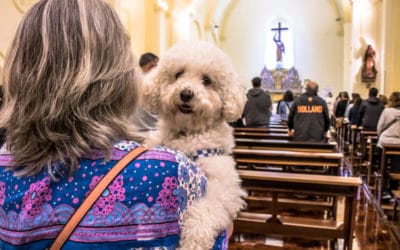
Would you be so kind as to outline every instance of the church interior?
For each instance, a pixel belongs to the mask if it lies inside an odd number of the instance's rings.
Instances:
[[[209,42],[222,49],[230,58],[247,89],[251,89],[251,79],[257,76],[262,78],[262,87],[269,92],[275,106],[287,89],[299,94],[303,92],[306,81],[313,80],[319,84],[319,95],[326,99],[331,92],[335,98],[340,92],[359,93],[362,98],[367,98],[370,89],[375,86],[382,95],[389,97],[392,92],[400,90],[400,33],[397,29],[400,22],[400,0],[163,0],[106,0],[117,12],[130,37],[131,47],[136,58],[147,51],[162,57],[166,50],[179,42],[201,40]],[[400,179],[400,174],[385,172],[390,164],[390,154],[400,155],[400,147],[386,148],[378,164],[372,160],[378,137],[376,132],[371,134],[344,124],[337,128],[332,124],[329,143],[325,145],[286,145],[287,127],[273,114],[268,131],[245,131],[235,130],[236,145],[234,154],[244,185],[253,189],[249,193],[248,207],[237,219],[228,249],[400,249],[400,232],[399,213],[400,193],[393,192],[391,201],[383,201],[382,186],[387,178]],[[0,4],[0,75],[8,49],[21,18],[37,0],[2,0]],[[267,168],[272,170],[271,175],[253,176],[248,169],[256,169],[268,173]],[[319,179],[311,177],[314,173],[309,167],[322,167]],[[291,169],[297,176],[295,181],[288,176],[287,169]],[[258,155],[248,151],[260,148],[266,155]],[[271,140],[269,145],[253,141],[261,139]],[[292,214],[300,215],[291,221]],[[274,140],[286,141],[278,145]],[[365,60],[367,53],[372,56]]]

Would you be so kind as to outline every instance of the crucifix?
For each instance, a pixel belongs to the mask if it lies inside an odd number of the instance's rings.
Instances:
[[[275,32],[273,39],[276,44],[277,48],[276,57],[276,61],[278,62],[282,62],[282,53],[286,52],[285,51],[284,43],[281,40],[281,31],[288,30],[288,27],[281,27],[281,22],[278,22],[278,27],[276,28],[272,28],[271,31]]]

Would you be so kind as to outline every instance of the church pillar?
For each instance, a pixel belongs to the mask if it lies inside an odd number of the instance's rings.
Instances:
[[[171,43],[169,33],[170,35],[170,17],[169,8],[170,8],[166,0],[159,0],[157,1],[157,5],[155,8],[155,17],[157,25],[158,30],[158,41],[157,39],[158,44],[157,49],[158,49],[157,53],[160,54],[164,51],[169,47],[170,47]]]
[[[382,35],[384,39],[383,40],[382,52],[384,56],[383,60],[384,78],[384,83],[382,90],[388,97],[393,91],[399,91],[400,77],[400,34],[398,31],[398,25],[400,22],[400,1],[396,0],[384,0],[383,3],[383,30]]]
[[[352,92],[358,92],[364,97],[366,97],[370,87],[376,87],[380,90],[384,77],[384,65],[382,62],[382,42],[381,38],[382,34],[382,0],[352,0],[352,13],[351,36],[351,62],[350,83]],[[376,52],[375,62],[375,66],[378,72],[375,82],[365,83],[361,81],[361,70],[363,63],[363,57],[368,45],[371,45]]]
[[[351,20],[345,20],[344,24],[343,25],[343,35],[344,33],[343,42],[344,43],[343,50],[344,50],[343,55],[343,84],[342,89],[339,89],[338,92],[344,90],[349,91],[349,94],[353,92],[354,85],[353,81],[354,77],[352,74],[352,46],[352,38],[351,34],[352,26]]]

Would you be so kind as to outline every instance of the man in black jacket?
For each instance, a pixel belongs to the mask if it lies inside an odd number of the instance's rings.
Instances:
[[[363,101],[363,102],[360,108],[358,121],[357,125],[362,126],[364,130],[372,131],[376,131],[377,129],[377,125],[381,114],[384,109],[384,106],[377,96],[378,94],[378,89],[374,87],[373,87],[369,89],[369,98]]]
[[[272,103],[271,98],[261,87],[261,77],[254,77],[252,81],[253,88],[248,91],[247,96],[247,101],[244,110],[243,115],[245,122],[246,127],[268,127],[270,119],[271,113],[271,109]]]
[[[318,91],[318,83],[311,81],[309,81],[306,86],[306,92],[297,98],[291,108],[288,120],[289,135],[294,135],[293,139],[297,141],[322,142],[326,141],[326,133],[329,129],[330,123],[328,107],[324,99],[323,99],[317,95]]]

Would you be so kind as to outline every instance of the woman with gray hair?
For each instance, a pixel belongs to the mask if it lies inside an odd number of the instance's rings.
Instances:
[[[182,213],[196,200],[205,194],[206,182],[204,174],[184,155],[163,147],[155,147],[144,152],[135,150],[142,148],[135,140],[134,132],[129,126],[128,118],[134,108],[137,97],[137,86],[129,39],[115,12],[103,0],[41,0],[27,12],[20,24],[5,61],[4,76],[4,101],[0,116],[0,127],[7,129],[6,142],[0,152],[0,249],[22,248],[29,249],[61,248],[68,249],[175,249],[179,241]],[[128,159],[132,151],[139,156]],[[217,241],[216,248],[223,247],[223,243]],[[115,173],[116,166],[123,166]]]

